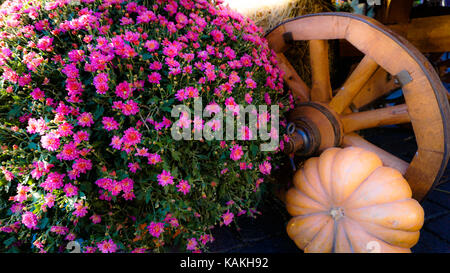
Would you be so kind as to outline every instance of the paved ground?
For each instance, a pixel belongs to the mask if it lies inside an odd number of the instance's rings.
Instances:
[[[255,219],[241,216],[238,222],[240,229],[227,227],[215,228],[214,232],[215,240],[211,246],[211,252],[230,253],[301,253],[287,235],[285,231],[286,225],[290,218],[280,201],[271,196],[260,208],[262,214]],[[450,181],[450,168],[447,168],[446,172],[440,181],[446,181],[430,193],[422,205],[425,211],[425,221],[419,241],[411,250],[415,253],[450,253]],[[408,161],[416,151],[415,142],[410,130],[406,128],[384,128],[369,132],[365,138]]]

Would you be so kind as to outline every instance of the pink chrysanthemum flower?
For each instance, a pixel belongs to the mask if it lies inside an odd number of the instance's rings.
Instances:
[[[19,184],[17,188],[17,194],[14,198],[14,201],[21,203],[22,202],[26,200],[27,200],[28,196],[28,192],[29,192],[31,188],[22,184]]]
[[[139,163],[135,162],[135,163],[130,162],[128,165],[128,167],[130,171],[130,172],[135,173],[139,170],[141,169]]]
[[[87,212],[87,207],[85,206],[83,206],[82,202],[79,202],[74,204],[75,210],[73,213],[73,215],[78,217],[82,217],[86,215],[88,211]]]
[[[126,82],[128,81],[123,81],[123,82],[118,84],[116,87],[116,89],[115,94],[119,97],[123,99],[127,99],[132,96],[133,88],[130,87],[130,83]]]
[[[71,142],[69,143],[64,145],[62,151],[58,154],[55,156],[60,160],[73,160],[78,158],[79,156],[79,152],[77,149],[77,144],[73,142]]]
[[[153,52],[159,49],[159,45],[157,41],[155,40],[149,40],[145,42],[144,46],[149,52]]]
[[[141,141],[141,140],[142,135],[135,128],[131,127],[124,132],[124,136],[122,138],[122,143],[130,145],[134,145],[140,143]]]
[[[37,225],[38,221],[37,220],[37,216],[33,213],[28,211],[22,214],[22,223],[29,229],[37,229]]]
[[[41,135],[43,135],[48,128],[48,127],[45,121],[41,116],[39,119],[36,119],[32,118],[28,119],[28,123],[27,132],[31,134],[38,133]]]
[[[74,143],[79,144],[83,141],[88,141],[90,136],[88,132],[83,130],[84,131],[79,131],[73,135]]]
[[[92,163],[90,159],[78,158],[78,160],[77,158],[72,166],[73,169],[80,173],[85,173],[90,170],[92,169]]]
[[[92,215],[89,219],[91,219],[92,223],[97,224],[101,222],[101,216],[96,214]]]
[[[97,248],[94,246],[86,246],[84,251],[82,252],[85,253],[95,253],[95,252]]]
[[[188,241],[186,247],[187,250],[192,250],[190,251],[196,250],[196,248],[198,244],[197,240],[195,239],[197,238],[193,238],[186,240]]]
[[[137,148],[136,150],[136,154],[135,152],[134,156],[140,156],[147,157],[151,154],[148,153],[148,149],[146,148]]]
[[[177,187],[179,192],[182,192],[185,196],[188,192],[189,193],[191,187],[188,182],[189,181],[184,180],[180,180],[180,181],[176,187]]]
[[[242,148],[242,146],[236,144],[231,148],[230,149],[231,153],[230,154],[230,158],[235,161],[239,160],[243,155],[244,154]]]
[[[116,130],[119,128],[119,123],[116,121],[115,121],[113,117],[103,117],[102,122],[104,126],[104,127],[107,131]]]
[[[76,196],[78,193],[78,188],[75,186],[69,183],[64,186],[64,192],[65,192],[67,197],[69,197]]]
[[[164,223],[158,222],[151,222],[149,226],[147,227],[149,231],[149,233],[153,236],[157,238],[164,232]]]
[[[66,227],[62,226],[52,226],[50,230],[50,231],[55,233],[59,235],[64,235],[70,230]]]
[[[229,209],[227,212],[222,215],[222,217],[223,221],[226,226],[230,224],[232,221],[234,217],[234,214],[230,212],[229,213]]]
[[[245,100],[248,104],[252,104],[251,103],[253,100],[252,96],[250,95],[252,94],[246,93],[245,96]]]
[[[43,205],[49,208],[52,208],[54,205],[54,201],[55,203],[56,196],[50,193],[49,193],[45,196],[44,201],[45,201]]]
[[[263,162],[263,163],[259,165],[259,168],[260,172],[266,175],[269,175],[271,171],[271,166],[270,162],[266,161]]]
[[[35,100],[39,100],[45,97],[45,95],[43,91],[39,88],[35,88],[30,94],[33,99]]]
[[[44,51],[48,51],[49,52],[53,50],[52,44],[53,40],[54,39],[47,36],[45,36],[38,40],[37,44],[37,48],[38,48]]]
[[[133,191],[134,181],[130,178],[124,178],[124,179],[120,181],[121,188],[124,192],[125,193],[129,193]]]
[[[173,184],[173,176],[171,176],[171,173],[165,170],[163,170],[162,173],[157,176],[158,182],[159,185],[164,186],[168,185],[169,184]]]
[[[213,38],[213,40],[217,43],[219,43],[223,41],[224,39],[224,34],[219,30],[215,29],[211,31],[210,34]]]
[[[108,89],[109,89],[108,82],[108,74],[106,73],[101,73],[97,75],[96,75],[93,80],[93,83],[97,91],[97,93],[101,94],[105,94]]]
[[[116,149],[120,150],[121,148],[122,143],[122,139],[118,136],[113,136],[112,139],[110,146],[111,146],[115,149]]]
[[[159,154],[155,153],[151,153],[150,155],[149,153],[148,160],[148,164],[153,165],[158,164],[156,163],[162,162],[161,157]]]
[[[139,108],[138,104],[134,101],[132,100],[128,100],[125,104],[124,103],[120,109],[121,109],[123,114],[126,116],[134,115],[138,113],[139,112]]]
[[[79,125],[83,127],[91,127],[91,126],[94,122],[93,123],[93,118],[92,114],[88,112],[84,112],[77,118],[78,122],[78,126]]]
[[[116,252],[117,248],[117,246],[112,239],[108,239],[110,240],[105,240],[97,244],[98,249],[103,253],[112,253]]]
[[[62,137],[66,137],[73,134],[72,130],[73,128],[74,127],[70,124],[66,122],[63,123],[58,126],[58,128],[57,133]]]
[[[62,187],[63,185],[63,180],[65,176],[65,174],[61,174],[57,172],[53,172],[49,174],[44,182],[39,185],[44,188],[44,190],[51,192],[52,191],[55,189],[58,189]]]
[[[247,88],[254,89],[257,87],[257,83],[252,79],[251,78],[247,78],[245,81]]]
[[[148,74],[148,80],[150,83],[159,84],[161,79],[161,77],[160,73],[156,72],[152,72],[149,76]]]
[[[211,236],[207,234],[202,234],[204,235],[201,235],[199,239],[200,239],[200,242],[204,245],[209,242],[212,241],[212,237]]]

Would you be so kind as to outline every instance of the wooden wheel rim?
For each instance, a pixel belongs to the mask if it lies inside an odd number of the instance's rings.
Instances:
[[[361,71],[368,71],[366,82],[374,73],[373,62],[381,67],[392,75],[402,75],[402,88],[408,114],[416,139],[418,149],[413,159],[406,168],[401,164],[392,164],[391,159],[396,157],[376,147],[373,147],[386,165],[399,169],[408,181],[413,191],[413,197],[422,201],[430,189],[436,185],[443,174],[449,159],[448,146],[450,139],[450,109],[445,90],[438,76],[426,58],[413,46],[407,41],[378,22],[369,17],[347,13],[321,13],[306,15],[294,18],[284,22],[268,32],[266,36],[270,46],[276,53],[280,66],[285,72],[285,81],[301,103],[316,99],[326,100],[331,94],[329,83],[323,84],[326,78],[316,74],[317,79],[323,81],[318,88],[323,95],[313,97],[311,90],[315,92],[314,73],[313,68],[313,86],[310,90],[297,74],[286,58],[283,53],[290,45],[290,40],[318,40],[345,39],[367,56],[362,60]],[[344,146],[353,145],[363,147],[369,147],[374,146],[355,134],[349,133],[344,138]],[[338,102],[335,96],[330,103],[337,107],[339,113],[343,113],[343,107],[349,103]],[[320,43],[315,43],[316,47],[320,47]],[[321,70],[328,72],[328,67]],[[358,94],[352,94],[353,98]]]

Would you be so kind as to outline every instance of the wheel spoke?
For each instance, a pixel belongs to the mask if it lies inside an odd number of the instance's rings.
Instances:
[[[287,84],[293,93],[295,99],[304,102],[309,101],[309,97],[310,91],[309,87],[307,86],[297,73],[286,57],[283,53],[278,53],[276,54],[279,67],[285,72],[284,79]]]
[[[358,112],[343,116],[341,120],[344,129],[344,133],[352,132],[358,130],[377,127],[381,126],[399,124],[411,122],[406,103],[400,105],[362,112]]]
[[[310,58],[312,78],[311,99],[312,101],[327,102],[331,101],[332,93],[330,79],[329,65],[328,52],[328,40],[310,40],[309,42]]]
[[[338,113],[342,113],[352,102],[354,98],[362,88],[367,81],[371,77],[378,67],[378,65],[370,56],[366,55],[351,74],[337,93],[335,97],[330,101],[330,107]]]
[[[362,88],[360,92],[357,94],[353,100],[352,105],[358,109],[369,104],[396,89],[402,87],[397,80],[393,77],[388,74],[384,69],[380,67],[366,83]]]
[[[345,147],[350,146],[354,146],[366,149],[375,153],[379,156],[382,161],[384,166],[390,167],[396,169],[404,175],[409,166],[409,163],[391,154],[371,143],[366,140],[360,136],[353,133],[351,133],[344,136],[343,141],[343,146]]]

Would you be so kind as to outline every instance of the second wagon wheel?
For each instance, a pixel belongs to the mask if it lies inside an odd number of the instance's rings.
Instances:
[[[432,187],[436,186],[446,167],[449,157],[448,147],[450,135],[450,109],[445,90],[438,76],[424,56],[407,41],[378,22],[368,17],[345,13],[321,13],[298,17],[280,24],[266,35],[269,45],[276,53],[280,68],[286,72],[284,78],[297,100],[297,105],[290,115],[290,120],[296,125],[290,127],[292,140],[286,148],[292,152],[297,151],[306,156],[333,146],[357,146],[376,152],[385,165],[399,170],[411,185],[414,199],[422,200]],[[359,130],[408,122],[412,124],[418,149],[410,164],[369,142],[355,132]],[[339,89],[333,91],[330,83],[327,39],[345,39],[366,55]],[[381,95],[363,88],[367,82],[374,79],[381,67],[400,82],[405,103],[398,105],[372,110],[356,112],[351,111],[349,106],[357,99],[365,104],[375,101]],[[294,41],[309,40],[312,81],[311,88],[306,85],[283,54]]]

